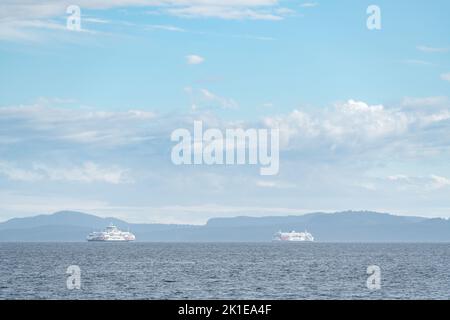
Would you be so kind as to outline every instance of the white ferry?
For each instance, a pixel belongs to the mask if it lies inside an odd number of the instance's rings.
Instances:
[[[285,232],[279,231],[274,235],[273,240],[273,241],[286,242],[313,242],[314,238],[311,233],[306,232],[308,231],[302,232],[295,232],[297,231]]]
[[[111,225],[107,227],[104,231],[100,232],[94,232],[90,233],[87,237],[87,241],[126,241],[124,242],[130,241],[134,241],[135,239],[135,235],[130,232],[125,232],[120,230],[115,226],[112,223]]]

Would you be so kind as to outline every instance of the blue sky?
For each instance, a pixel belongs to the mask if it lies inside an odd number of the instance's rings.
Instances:
[[[450,171],[449,159],[450,135],[450,3],[446,1],[331,1],[221,0],[113,1],[11,1],[0,3],[0,220],[66,209],[82,210],[105,216],[115,216],[132,221],[155,222],[201,223],[212,216],[301,214],[305,212],[368,209],[410,215],[450,217]],[[234,126],[280,128],[282,141],[280,174],[274,177],[261,177],[254,167],[175,167],[170,160],[170,132],[179,127],[191,128],[193,121],[200,119],[212,127],[228,128]],[[66,8],[72,4],[80,5],[82,32],[66,29]],[[368,30],[366,8],[373,4],[381,8],[382,30]]]

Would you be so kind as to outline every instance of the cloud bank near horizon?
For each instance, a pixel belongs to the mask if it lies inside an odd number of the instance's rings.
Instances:
[[[216,216],[221,210],[193,212],[203,201],[221,207],[252,205],[269,214],[280,211],[269,209],[283,207],[297,212],[363,209],[428,216],[448,216],[445,205],[450,186],[450,174],[445,167],[435,166],[449,158],[450,105],[447,97],[406,98],[395,106],[371,105],[361,101],[350,100],[315,109],[296,109],[289,113],[262,117],[256,121],[225,120],[210,110],[191,111],[180,115],[157,114],[140,110],[118,111],[103,111],[92,108],[69,108],[57,99],[45,99],[30,105],[0,107],[0,113],[2,158],[0,162],[0,181],[9,188],[0,192],[5,218],[13,214],[33,214],[30,209],[49,212],[67,209],[77,209],[123,215],[123,208],[135,208],[127,215],[139,221],[182,222],[202,223],[208,217]],[[170,160],[170,132],[178,127],[192,130],[193,120],[202,118],[205,126],[217,128],[279,128],[281,135],[280,174],[274,177],[260,177],[252,166],[234,167],[175,167]],[[47,209],[39,203],[13,204],[8,199],[26,198],[33,189],[45,200],[51,197],[65,199],[67,193],[80,200],[80,207],[73,206],[76,201],[49,205]],[[178,208],[169,212],[160,208]],[[84,207],[82,202],[96,205]],[[34,193],[34,201],[40,197]],[[432,203],[434,210],[428,209]]]

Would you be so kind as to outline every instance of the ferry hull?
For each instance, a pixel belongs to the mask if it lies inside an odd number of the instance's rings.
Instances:
[[[132,242],[136,240],[120,239],[110,239],[106,240],[100,239],[87,239],[88,242]]]
[[[275,242],[314,242],[314,237],[309,233],[307,231],[303,232],[297,232],[293,231],[289,232],[282,232],[280,231],[274,235],[273,240]]]

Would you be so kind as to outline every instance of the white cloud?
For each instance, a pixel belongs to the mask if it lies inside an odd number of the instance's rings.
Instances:
[[[198,55],[193,55],[195,54],[186,56],[187,63],[191,65],[195,65],[203,63],[205,60],[204,58]]]
[[[298,110],[295,110],[288,115],[284,116],[268,117],[263,120],[264,125],[271,128],[278,128],[280,131],[281,146],[288,147],[292,139],[296,137],[302,137],[302,139],[308,140],[316,138],[320,134],[320,129],[316,120],[312,119],[309,114]]]
[[[450,186],[450,179],[449,179],[445,177],[435,175],[431,175],[432,185],[432,187],[436,189],[440,189],[445,187]]]
[[[249,19],[278,20],[282,19],[282,15],[276,13],[278,2],[274,0],[221,0],[217,1],[209,0],[118,0],[114,1],[104,0],[78,0],[76,4],[82,9],[92,9],[103,10],[118,7],[130,6],[151,7],[158,8],[161,13],[178,16],[193,17],[205,17],[227,19]],[[0,2],[0,40],[15,40],[37,41],[41,38],[37,31],[48,30],[55,30],[66,31],[65,22],[56,23],[50,19],[67,17],[66,8],[70,5],[74,5],[73,1],[69,0],[56,1],[46,0],[41,1],[35,0],[5,0]],[[110,23],[110,21],[98,18],[86,17],[85,21],[91,23]],[[161,25],[154,28],[157,29],[182,32],[184,30]],[[91,30],[83,29],[84,33],[97,33]]]
[[[420,98],[406,97],[399,106],[387,108],[382,105],[371,105],[361,101],[350,100],[327,108],[307,110],[295,110],[288,114],[271,116],[262,119],[261,126],[280,129],[281,147],[287,149],[302,149],[311,152],[323,152],[332,153],[345,150],[349,152],[360,152],[364,149],[385,148],[407,139],[407,143],[401,143],[402,147],[409,146],[419,152],[424,144],[432,144],[433,148],[427,147],[428,152],[435,150],[440,153],[446,145],[445,136],[450,130],[450,102],[447,97],[432,97]],[[161,137],[169,133],[170,125],[180,126],[172,121],[181,121],[185,124],[187,114],[177,119],[169,119],[165,117],[158,117],[152,112],[136,110],[107,112],[86,108],[58,108],[46,105],[45,101],[31,105],[6,107],[0,108],[0,126],[4,127],[0,144],[18,144],[22,141],[41,141],[46,147],[54,143],[73,143],[97,146],[103,148],[113,148],[121,146],[157,143]],[[192,107],[198,111],[196,116],[206,116],[207,112],[216,109],[236,109],[240,105],[233,99],[219,95],[205,88],[195,88],[189,87],[184,89],[190,98]],[[217,119],[204,119],[214,122],[217,127]]]
[[[205,100],[209,103],[215,104],[216,103],[223,108],[227,109],[231,108],[232,109],[239,107],[238,106],[237,102],[230,98],[227,98],[219,96],[213,93],[206,89],[200,89],[201,94]]]
[[[267,108],[271,108],[275,105],[271,102],[266,102],[262,104],[262,107]]]
[[[278,0],[116,0],[112,1],[108,0],[78,0],[75,4],[82,8],[91,9],[107,9],[117,7],[135,6],[144,7],[185,7],[208,6],[214,6],[226,8],[233,7],[240,8],[257,7],[272,7],[278,4]],[[73,0],[63,0],[59,1],[47,0],[3,0],[0,4],[0,18],[15,18],[20,17],[24,18],[37,17],[49,17],[61,15],[65,16],[66,8],[70,5],[74,4]]]
[[[124,144],[132,144],[150,138],[143,128],[151,126],[156,117],[154,113],[147,111],[139,110],[117,111],[101,111],[90,108],[71,108],[53,107],[54,102],[46,102],[45,99],[31,105],[26,105],[6,107],[0,107],[0,124],[8,128],[11,121],[22,124],[20,132],[6,132],[5,137],[9,136],[16,139],[49,139],[55,141],[69,141],[81,143],[100,144],[103,146],[114,146]]]
[[[29,31],[35,29],[48,30],[55,30],[59,31],[66,30],[66,26],[61,24],[46,20],[0,20],[0,40],[14,40],[18,39],[21,40],[38,41],[38,37],[32,32]]]
[[[440,122],[450,119],[450,98],[443,96],[434,96],[436,97],[415,98],[407,97],[403,100],[401,104],[404,113],[409,115],[417,125],[418,124],[423,127],[429,125]]]
[[[441,53],[448,52],[449,50],[449,48],[442,48],[432,47],[421,45],[416,48],[420,51],[428,53]]]
[[[83,17],[83,22],[87,22],[101,24],[108,24],[112,22],[109,20],[97,18],[91,17]]]
[[[387,180],[395,183],[400,184],[400,189],[407,190],[406,188],[415,188],[421,190],[429,191],[433,191],[445,188],[450,186],[450,179],[442,176],[434,175],[436,174],[432,174],[427,176],[418,176],[398,175],[388,176]]]
[[[9,107],[0,107],[0,117],[5,118],[28,119],[32,121],[43,123],[76,122],[93,120],[114,121],[137,120],[149,120],[155,118],[155,114],[151,112],[139,110],[117,111],[102,111],[85,108],[71,109],[50,107],[38,101],[36,104],[30,105],[24,105]]]
[[[202,223],[213,216],[289,214],[323,209],[336,210],[354,208],[377,209],[381,200],[384,211],[397,212],[391,208],[400,208],[409,214],[448,215],[448,208],[449,172],[445,164],[450,154],[450,105],[447,97],[407,98],[394,106],[383,105],[351,100],[323,108],[307,108],[269,117],[258,123],[254,120],[228,121],[217,118],[212,109],[179,115],[158,115],[138,110],[110,112],[64,105],[73,101],[62,99],[42,99],[34,105],[0,108],[0,140],[3,159],[0,163],[0,180],[12,192],[44,197],[55,196],[55,203],[38,201],[20,202],[19,198],[5,203],[0,199],[2,211],[33,214],[47,207],[53,211],[64,209],[83,209],[96,214],[120,216],[132,221]],[[193,119],[205,120],[205,127],[217,128],[279,126],[286,141],[281,155],[280,176],[273,180],[260,179],[250,167],[173,167],[170,161],[170,132],[175,128],[192,128]],[[199,107],[214,106],[221,107],[224,98],[217,100],[218,95],[206,89],[185,88],[187,93],[197,95]],[[81,199],[79,205],[74,201],[58,201],[66,196]],[[407,171],[408,175],[388,175]],[[281,201],[286,208],[276,209]],[[204,199],[209,201],[218,205],[206,205]],[[176,204],[172,194],[177,194]]]
[[[177,8],[171,8],[166,10],[166,12],[172,15],[183,17],[191,18],[195,17],[212,18],[217,18],[229,20],[241,20],[245,19],[256,20],[271,20],[276,21],[284,18],[279,14],[254,10],[246,8],[234,7],[230,7],[215,5],[210,6],[193,6]]]
[[[17,181],[32,182],[41,180],[44,178],[42,174],[41,173],[30,170],[21,169],[10,163],[2,161],[0,161],[0,174],[13,181]]]
[[[261,180],[257,180],[256,182],[256,186],[263,188],[285,189],[295,188],[297,186],[296,185],[289,182],[281,181],[277,181]]]
[[[132,181],[127,176],[129,170],[116,167],[102,167],[95,163],[91,162],[86,162],[77,167],[61,168],[50,167],[46,165],[38,164],[33,165],[33,169],[44,173],[46,177],[52,181],[61,181],[78,182],[89,183],[100,182],[112,184],[130,183]]]
[[[147,28],[150,29],[155,30],[153,29],[160,30],[175,32],[186,32],[186,30],[182,28],[170,25],[148,25]]]
[[[265,11],[278,7],[278,0],[79,0],[75,3],[82,9],[94,9],[101,10],[119,7],[135,6],[140,7],[152,7],[161,8],[163,12],[171,14],[181,15],[186,14],[191,16],[227,18],[238,18],[265,19],[271,15]],[[3,0],[0,4],[0,21],[35,20],[47,19],[54,17],[66,17],[66,7],[75,4],[70,0],[53,1],[51,0],[35,1],[25,0]]]
[[[275,11],[278,15],[283,16],[288,16],[295,15],[296,13],[296,11],[285,7],[282,7],[275,9]]]
[[[441,108],[443,107],[445,108],[450,106],[450,100],[448,97],[444,96],[435,96],[431,97],[426,97],[422,98],[412,97],[405,97],[402,102],[402,107],[409,108],[423,108],[432,109],[435,107]]]
[[[357,207],[367,209],[375,209],[383,198],[383,207],[392,213],[396,207],[409,214],[425,212],[432,200],[435,209],[429,215],[449,215],[443,208],[448,201],[448,169],[445,164],[450,155],[450,105],[447,97],[408,97],[394,106],[351,100],[327,107],[303,108],[288,113],[271,116],[258,123],[253,119],[238,121],[220,120],[210,106],[222,108],[223,98],[207,89],[186,88],[186,92],[192,97],[201,110],[178,115],[155,116],[152,112],[137,111],[104,112],[90,108],[78,108],[52,105],[64,104],[64,99],[41,99],[37,105],[0,108],[0,140],[2,150],[1,179],[12,191],[32,194],[51,193],[91,199],[103,199],[113,203],[99,210],[89,209],[93,213],[110,212],[117,216],[125,213],[127,219],[197,223],[214,216],[247,214],[268,215],[275,212],[261,211],[261,207],[275,208],[280,201],[289,209],[279,209],[282,215],[293,212],[299,203],[307,211],[322,209],[337,210]],[[176,128],[191,128],[194,119],[205,121],[205,127],[225,128],[236,127],[280,127],[284,143],[281,155],[280,176],[275,180],[258,179],[252,167],[173,167],[170,161],[170,132]],[[202,199],[234,206],[243,211],[206,206]],[[385,177],[400,170],[408,170],[409,175]],[[14,183],[13,181],[42,182],[43,190],[36,190],[37,183]],[[179,207],[166,205],[173,204],[173,194],[177,194]],[[59,163],[51,163],[51,159],[58,159]],[[58,209],[64,209],[64,205],[58,203]],[[67,206],[72,208],[73,202],[68,202]],[[103,183],[100,189],[96,183]]]
[[[319,4],[315,2],[308,2],[300,4],[300,7],[305,8],[310,8],[318,6]]]
[[[264,118],[264,124],[269,127],[274,128],[279,128],[283,146],[288,147],[291,141],[304,142],[308,143],[316,140],[322,143],[327,141],[332,145],[354,145],[355,143],[362,144],[389,136],[395,135],[399,135],[406,131],[409,121],[408,117],[403,113],[391,110],[387,110],[381,105],[369,105],[360,101],[349,100],[348,102],[336,104],[332,109],[317,113],[306,113],[302,111],[296,110],[285,116],[270,117]],[[317,143],[313,143],[311,147],[317,147]]]
[[[110,8],[132,6],[137,7],[156,7],[160,13],[183,17],[198,18],[243,19],[260,20],[282,20],[285,12],[275,12],[279,9],[277,0],[117,0],[113,1],[107,0],[79,0],[75,3],[82,9],[82,18],[84,9],[106,10]],[[2,0],[0,4],[0,40],[36,40],[36,34],[31,30],[48,29],[65,30],[65,23],[56,24],[50,20],[56,18],[67,17],[66,8],[74,4],[72,0],[53,1],[49,0]],[[85,21],[93,23],[108,23],[109,21],[95,18],[87,17]],[[160,26],[163,30],[176,31],[183,31]]]
[[[425,66],[433,66],[434,64],[430,62],[424,60],[412,59],[407,59],[403,61],[403,63],[412,65]]]
[[[446,74],[441,74],[441,79],[445,81],[449,81],[450,83],[450,73],[444,73]]]
[[[128,170],[117,167],[104,167],[92,162],[84,162],[81,166],[63,167],[48,166],[48,165],[37,163],[32,164],[31,168],[27,169],[20,168],[13,164],[8,162],[0,161],[0,174],[6,177],[10,180],[14,181],[33,182],[47,180],[47,181],[70,182],[93,183],[97,182],[113,184],[129,183],[133,181],[128,177]]]
[[[262,126],[280,129],[280,148],[285,153],[296,159],[299,155],[303,155],[306,163],[312,159],[316,164],[329,162],[347,164],[357,161],[368,167],[377,163],[388,163],[394,159],[408,159],[413,162],[419,159],[440,159],[450,156],[450,142],[448,138],[450,131],[450,106],[446,97],[431,97],[429,98],[410,98],[406,99],[408,106],[404,105],[392,107],[386,107],[382,105],[372,105],[359,101],[350,100],[344,103],[338,103],[332,108],[295,110],[287,114],[267,117],[262,120]]]
[[[192,110],[211,109],[218,109],[216,108],[225,109],[235,109],[239,107],[239,104],[233,99],[220,96],[204,88],[197,89],[190,87],[184,88],[184,92],[189,96]]]

